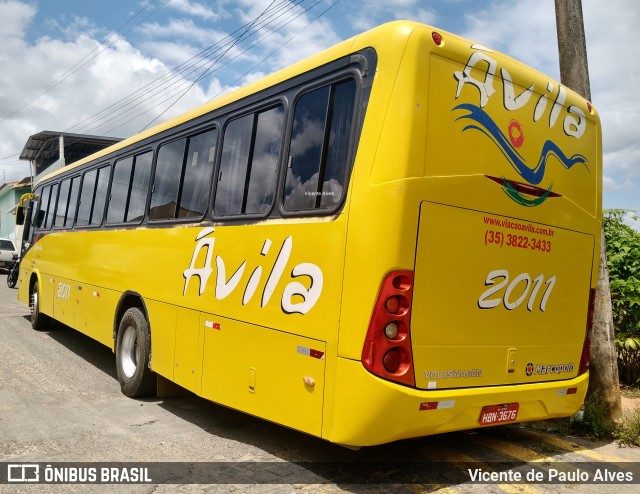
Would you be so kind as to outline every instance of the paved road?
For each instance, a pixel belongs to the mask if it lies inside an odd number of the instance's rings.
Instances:
[[[596,469],[620,470],[619,461],[640,461],[639,449],[623,449],[611,444],[596,444],[512,426],[449,434],[352,451],[199,399],[193,395],[161,399],[131,400],[120,394],[112,351],[65,326],[55,325],[49,332],[33,332],[28,321],[28,309],[16,301],[17,291],[6,288],[4,273],[0,277],[0,462],[192,462],[190,472],[177,471],[167,475],[175,481],[203,467],[210,473],[233,462],[238,468],[222,471],[221,478],[228,474],[237,484],[63,485],[0,485],[0,492],[41,492],[224,493],[283,493],[350,492],[354,493],[485,492],[563,492],[569,489],[579,493],[637,492],[638,485],[591,485],[580,481],[557,484],[523,484],[487,478],[483,485],[471,484],[468,469],[507,474],[520,470],[524,475],[536,465],[546,478],[552,470],[567,475],[585,472],[592,476]],[[266,483],[247,484],[255,472],[254,466],[269,465]],[[389,461],[405,461],[399,471]],[[622,465],[622,472],[631,472],[630,465]],[[274,476],[284,482],[274,484]]]

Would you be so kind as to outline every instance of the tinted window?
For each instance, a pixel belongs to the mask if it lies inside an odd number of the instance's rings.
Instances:
[[[354,119],[354,109],[356,86],[354,80],[349,80],[334,86],[334,92],[329,139],[322,182],[319,207],[333,207],[339,204],[343,195],[343,189],[346,181],[347,163]]]
[[[245,213],[264,213],[269,210],[273,202],[276,186],[278,165],[282,143],[282,135],[284,120],[284,107],[280,106],[258,114],[256,133],[247,194]]]
[[[45,222],[46,217],[49,204],[51,186],[47,186],[42,189],[40,204],[40,209],[38,214],[37,223],[37,228],[44,228]]]
[[[56,227],[64,227],[67,211],[69,196],[71,180],[69,179],[61,182],[59,190],[58,200],[56,210],[54,225]]]
[[[162,146],[160,148],[156,162],[156,166],[149,213],[150,219],[155,220],[172,218],[176,217],[178,193],[186,143],[186,139],[181,139]]]
[[[81,226],[85,226],[89,225],[91,214],[95,189],[97,174],[97,170],[92,170],[85,173],[83,178],[79,204],[78,205],[78,210],[77,214],[76,225]]]
[[[153,158],[153,154],[150,150],[149,152],[139,155],[135,157],[133,176],[131,183],[125,222],[139,222],[143,220],[148,192]]]
[[[33,234],[36,227],[37,229],[37,218],[39,210],[39,205],[40,203],[39,198],[41,194],[42,190],[40,189],[35,191],[36,198],[32,201],[27,210],[29,217],[29,221],[25,224],[25,228],[28,228],[24,233],[23,237],[27,243],[31,243],[33,239]]]
[[[77,203],[80,186],[80,177],[74,177],[71,182],[71,188],[69,198],[69,202],[67,210],[67,214],[64,227],[70,228],[73,224],[77,208]]]
[[[44,228],[48,229],[52,227],[54,218],[54,211],[56,203],[57,195],[59,184],[51,185],[51,190],[49,202],[49,205],[46,211],[46,214]]]
[[[219,216],[239,214],[242,212],[242,206],[246,177],[246,173],[251,143],[254,115],[252,114],[234,120],[226,127],[223,140],[221,158],[215,202],[215,214]]]
[[[114,166],[114,170],[112,178],[111,192],[109,202],[107,214],[107,223],[119,223],[124,222],[124,217],[129,188],[131,173],[133,166],[133,156],[117,161]]]
[[[296,104],[291,138],[289,164],[285,185],[284,208],[290,210],[300,210],[335,206],[341,201],[346,175],[348,154],[353,120],[356,84],[352,79],[343,82],[317,89],[303,95]]]
[[[265,111],[244,116],[229,123],[225,130],[223,141],[219,175],[214,209],[217,216],[244,214],[258,214],[267,212],[273,202],[282,139],[283,119],[284,112],[282,105]]]
[[[178,217],[201,217],[206,212],[209,200],[209,194],[211,187],[211,179],[215,158],[217,130],[214,129],[208,132],[189,138],[187,153],[187,158],[184,164],[183,182],[181,187]]]
[[[106,166],[98,169],[98,174],[96,184],[96,188],[90,222],[90,225],[99,225],[102,223],[107,197],[107,193],[109,182],[109,177],[110,167]]]

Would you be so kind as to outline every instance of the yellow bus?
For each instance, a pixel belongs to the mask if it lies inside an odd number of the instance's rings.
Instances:
[[[209,400],[337,443],[356,447],[457,430],[566,416],[580,409],[588,383],[589,339],[601,226],[601,143],[599,117],[592,105],[555,81],[489,48],[419,23],[399,21],[376,28],[44,177],[36,186],[26,211],[25,248],[20,270],[19,299],[31,306],[34,329],[44,329],[52,318],[113,348],[121,390],[131,398],[154,393],[158,382],[167,380]]]

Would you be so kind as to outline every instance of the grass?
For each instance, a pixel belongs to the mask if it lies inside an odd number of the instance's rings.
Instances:
[[[608,419],[605,404],[598,399],[593,397],[585,401],[582,411],[581,418],[574,417],[570,423],[570,432],[580,436],[596,440],[613,439],[619,444],[623,446],[640,446],[640,408],[626,413],[619,422],[612,422]],[[622,390],[624,396],[636,398],[640,397],[640,391],[636,388]]]
[[[617,427],[613,434],[613,436],[620,445],[627,446],[640,446],[640,409],[636,409],[635,411],[631,412],[624,417],[621,423]]]

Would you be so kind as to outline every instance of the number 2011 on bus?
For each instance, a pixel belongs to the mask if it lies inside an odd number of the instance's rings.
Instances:
[[[556,275],[552,276],[545,281],[545,277],[542,273],[532,280],[528,273],[522,273],[518,275],[509,283],[510,277],[508,270],[501,269],[492,271],[488,274],[485,282],[485,286],[490,286],[487,290],[481,294],[478,300],[478,306],[482,309],[493,309],[503,304],[507,310],[514,310],[527,300],[526,308],[531,312],[535,308],[542,285],[547,285],[541,295],[540,302],[538,307],[541,312],[545,311],[550,296],[556,281]],[[500,294],[498,298],[489,298],[496,294]],[[503,277],[502,281],[497,282],[495,281]],[[518,287],[524,283],[524,288]],[[504,293],[500,292],[506,287]]]

